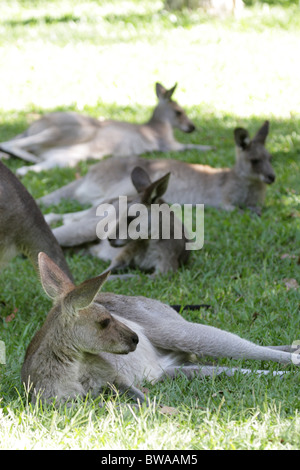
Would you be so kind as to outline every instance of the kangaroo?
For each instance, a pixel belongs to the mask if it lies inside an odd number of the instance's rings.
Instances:
[[[27,190],[12,172],[0,161],[0,269],[4,267],[8,262],[20,252],[27,256],[31,261],[37,272],[38,270],[38,253],[43,250],[54,260],[70,279],[73,279],[63,254],[62,250],[51,231],[35,201]]]
[[[139,402],[144,402],[144,396],[137,386],[144,380],[155,382],[167,376],[174,377],[181,373],[191,377],[211,376],[223,373],[233,375],[238,369],[243,373],[252,372],[247,369],[207,366],[195,362],[195,356],[229,357],[233,359],[248,359],[273,361],[284,364],[299,363],[299,354],[292,354],[290,346],[268,347],[260,346],[229,332],[210,326],[188,322],[171,307],[151,298],[120,295],[107,292],[98,292],[110,273],[102,274],[79,285],[75,286],[64,272],[45,253],[39,253],[40,278],[46,294],[55,302],[41,329],[34,336],[27,349],[21,373],[22,381],[30,392],[34,401],[38,396],[43,400],[48,401],[55,398],[59,401],[63,401],[90,393],[97,397],[101,389],[109,384],[114,386],[121,392],[128,391],[129,395]],[[264,374],[269,372],[264,370],[256,373]],[[279,370],[273,374],[283,374]]]
[[[39,201],[46,205],[59,203],[62,198],[75,199],[82,203],[91,203],[97,205],[106,199],[121,195],[134,195],[134,187],[130,178],[130,173],[135,166],[139,166],[146,170],[153,181],[168,172],[172,173],[164,198],[168,203],[191,204],[202,204],[227,210],[232,210],[236,207],[245,207],[259,214],[265,199],[266,186],[275,182],[275,174],[271,164],[271,156],[264,146],[269,130],[269,122],[265,121],[252,140],[247,130],[242,128],[235,128],[234,133],[236,152],[236,164],[231,168],[214,168],[207,165],[192,164],[172,159],[149,159],[132,156],[125,159],[113,158],[102,161],[93,166],[85,176],[43,197]]]
[[[176,87],[167,90],[160,84],[156,82],[156,93],[159,101],[149,121],[143,124],[136,124],[111,120],[99,120],[72,112],[56,112],[47,114],[35,122],[23,133],[11,140],[0,144],[0,150],[14,156],[34,163],[34,165],[21,167],[17,171],[18,176],[25,175],[29,170],[37,172],[58,166],[60,167],[75,166],[79,161],[89,159],[100,159],[106,156],[111,155],[120,157],[132,155],[137,155],[157,151],[165,152],[174,151],[183,151],[187,149],[196,149],[200,151],[207,151],[214,147],[191,144],[183,144],[176,141],[173,134],[173,129],[177,128],[186,133],[194,132],[195,127],[181,106],[171,99]]]
[[[157,217],[151,217],[152,206],[158,209],[170,209],[161,198],[166,191],[170,175],[169,173],[152,183],[147,173],[141,167],[135,167],[131,174],[132,182],[138,193],[134,196],[126,199],[126,210],[120,213],[119,198],[110,201],[111,205],[104,205],[103,209],[113,210],[113,219],[119,218],[117,225],[112,221],[110,233],[105,233],[103,228],[100,241],[97,235],[97,225],[99,230],[99,211],[94,207],[80,212],[65,214],[48,214],[44,217],[49,223],[62,219],[65,224],[53,229],[53,233],[61,247],[78,246],[87,243],[95,242],[87,249],[90,254],[106,261],[111,261],[107,270],[113,272],[129,267],[137,267],[144,271],[154,271],[154,275],[161,273],[166,273],[170,270],[176,271],[180,265],[187,262],[189,253],[185,245],[187,241],[183,224],[176,216],[172,217],[170,212],[163,212],[168,219],[164,221],[164,225],[169,224],[169,231],[164,239],[162,232],[162,221]],[[130,237],[130,224],[136,224],[138,220],[139,231],[136,238]],[[125,229],[125,236],[121,238],[119,230],[121,223]],[[137,210],[141,212],[137,219]]]

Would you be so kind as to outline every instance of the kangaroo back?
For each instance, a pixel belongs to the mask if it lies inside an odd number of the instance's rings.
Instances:
[[[0,265],[10,261],[11,258],[18,253],[22,253],[28,257],[31,261],[36,270],[38,270],[38,252],[43,251],[49,255],[71,279],[72,277],[70,271],[63,254],[62,250],[44,219],[42,214],[35,201],[24,186],[4,164],[0,161]]]

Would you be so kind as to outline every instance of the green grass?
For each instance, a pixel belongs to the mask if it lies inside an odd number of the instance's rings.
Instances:
[[[208,143],[217,146],[216,152],[200,155],[193,151],[166,156],[218,166],[233,165],[233,128],[238,125],[247,126],[252,135],[266,117],[272,123],[267,147],[273,155],[277,180],[268,190],[263,216],[259,218],[247,212],[228,213],[205,208],[205,245],[201,251],[192,253],[190,264],[173,275],[161,277],[154,281],[142,275],[140,280],[114,281],[106,284],[103,289],[130,295],[144,295],[169,303],[210,303],[212,309],[185,313],[186,318],[228,330],[261,344],[289,344],[300,339],[299,289],[287,288],[285,279],[295,279],[299,285],[300,172],[300,98],[298,65],[300,12],[296,2],[285,8],[278,3],[267,10],[256,1],[240,20],[208,18],[198,11],[167,12],[160,1],[77,1],[73,0],[31,1],[1,1],[0,30],[0,141],[10,139],[45,111],[72,109],[94,115],[139,122],[147,119],[155,102],[154,83],[158,80],[169,87],[178,82],[176,97],[196,123],[198,131],[190,135],[177,134],[179,141]],[[28,402],[20,381],[20,371],[26,347],[52,305],[44,293],[29,262],[18,256],[1,274],[0,307],[0,339],[6,342],[7,364],[0,367],[0,447],[4,449],[212,449],[300,449],[299,373],[295,367],[287,367],[289,373],[282,379],[268,376],[258,379],[255,375],[188,381],[184,378],[153,386],[146,383],[152,402],[171,407],[172,414],[163,413],[164,408],[154,407],[137,412],[129,407],[118,408],[108,392],[102,397],[107,405],[103,408],[89,397],[73,407],[33,406]],[[85,174],[89,165],[82,163],[75,169],[52,170],[38,175],[29,173],[22,180],[34,197],[38,197],[72,180],[77,173]],[[67,258],[77,282],[100,273],[107,265],[80,253],[67,252]],[[248,362],[242,365],[279,370],[279,365]],[[24,163],[11,158],[6,164],[14,170]],[[59,210],[77,210],[78,204],[59,205]],[[236,365],[242,362],[222,361]]]

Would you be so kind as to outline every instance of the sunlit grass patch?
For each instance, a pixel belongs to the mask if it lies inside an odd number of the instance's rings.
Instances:
[[[159,79],[171,87],[177,80],[179,84],[177,96],[190,106],[204,106],[213,113],[225,112],[247,117],[260,114],[287,117],[299,114],[298,59],[299,28],[293,28],[293,22],[300,18],[300,13],[297,8],[272,10],[264,13],[263,9],[247,10],[245,18],[221,20],[206,17],[198,11],[171,12],[164,9],[162,2],[118,2],[117,9],[115,2],[74,2],[69,0],[61,2],[48,2],[46,10],[43,2],[28,2],[21,6],[18,2],[4,2],[0,25],[0,43],[2,47],[0,63],[2,84],[1,107],[6,110],[19,109],[34,105],[46,108],[75,105],[81,111],[86,106],[95,106],[98,100],[108,104],[117,103],[121,105],[150,105],[154,102],[153,85]],[[265,25],[264,20],[267,16],[270,24]],[[277,21],[282,14],[282,22]]]

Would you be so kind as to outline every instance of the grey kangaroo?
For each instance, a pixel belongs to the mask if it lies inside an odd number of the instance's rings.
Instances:
[[[172,173],[164,198],[168,203],[191,204],[201,204],[231,210],[237,206],[248,208],[259,214],[265,199],[266,186],[275,182],[275,174],[271,164],[271,156],[264,146],[269,130],[269,124],[267,120],[257,132],[255,136],[251,139],[247,130],[242,128],[235,128],[234,135],[236,150],[236,164],[231,168],[214,168],[207,165],[192,164],[177,160],[167,159],[150,159],[135,157],[129,157],[125,159],[113,158],[102,161],[93,166],[85,176],[67,185],[40,199],[43,204],[57,204],[62,198],[75,199],[82,203],[98,204],[106,199],[120,195],[134,195],[134,187],[130,178],[130,173],[135,166],[139,166],[145,169],[153,181],[168,172]]]
[[[11,259],[19,253],[22,253],[28,257],[38,272],[38,254],[41,250],[48,254],[72,280],[72,277],[65,259],[62,250],[51,231],[35,201],[27,190],[13,173],[0,161],[0,269],[4,267]]]
[[[205,366],[195,363],[195,356],[229,357],[233,359],[246,359],[274,361],[284,364],[299,363],[299,355],[288,352],[288,347],[265,347],[257,345],[234,334],[209,326],[188,322],[171,307],[151,298],[120,295],[106,292],[97,293],[110,273],[103,274],[84,282],[76,287],[67,276],[47,255],[39,253],[40,278],[45,292],[53,300],[54,305],[41,329],[36,333],[27,349],[21,373],[22,381],[30,392],[34,401],[38,396],[43,400],[50,400],[55,397],[59,401],[63,401],[90,393],[96,397],[102,388],[109,384],[115,387],[121,392],[128,391],[130,396],[139,402],[144,402],[144,396],[137,386],[144,380],[155,382],[166,376],[174,377],[181,372],[191,378],[196,375],[200,377],[223,373],[233,375],[237,368]],[[249,373],[247,369],[240,372]],[[262,374],[268,371],[257,371]]]
[[[182,108],[176,102],[171,99],[176,87],[167,90],[160,83],[156,83],[156,93],[159,100],[149,121],[143,124],[139,124],[110,120],[102,121],[72,112],[56,112],[47,114],[35,122],[23,133],[11,140],[0,144],[0,149],[11,155],[34,163],[34,165],[21,167],[17,171],[17,175],[25,175],[29,170],[37,172],[55,167],[75,166],[80,160],[93,159],[99,159],[109,155],[121,157],[131,155],[138,155],[155,151],[181,151],[192,148],[201,151],[209,150],[213,147],[193,144],[183,144],[176,141],[173,134],[173,129],[177,128],[186,133],[194,131],[195,127]]]
[[[136,190],[136,195],[125,199],[126,206],[120,214],[119,198],[114,199],[108,204],[103,205],[103,210],[113,210],[110,233],[104,233],[104,224],[108,224],[109,217],[103,218],[102,235],[106,238],[99,240],[97,233],[97,226],[99,231],[100,216],[96,207],[83,211],[61,215],[57,214],[47,214],[45,218],[47,222],[63,220],[63,225],[53,229],[53,233],[61,247],[79,246],[84,244],[94,242],[88,249],[88,252],[97,257],[106,261],[111,261],[108,271],[114,272],[127,267],[136,267],[144,271],[154,271],[154,275],[167,272],[171,270],[176,271],[180,265],[187,262],[189,252],[186,248],[187,237],[185,228],[180,220],[170,212],[169,207],[161,198],[167,189],[170,173],[165,175],[154,182],[150,181],[148,174],[141,167],[135,167],[131,174],[132,182]],[[157,211],[157,217],[153,212],[153,207],[165,214],[163,221],[166,227],[166,236],[163,238],[162,227],[162,222]],[[132,223],[139,225],[138,238],[130,237],[130,227]],[[124,236],[120,237],[120,227],[121,223],[125,231]],[[137,219],[137,210],[141,213]]]

